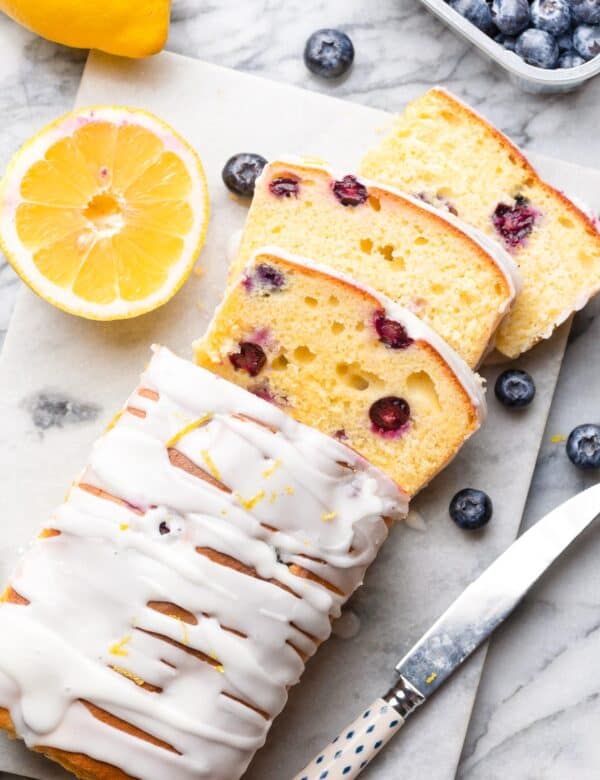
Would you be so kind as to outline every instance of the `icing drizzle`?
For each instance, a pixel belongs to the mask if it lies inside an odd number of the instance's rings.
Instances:
[[[80,753],[115,766],[139,779],[171,776],[174,780],[229,780],[240,777],[287,699],[287,688],[298,681],[306,660],[330,634],[331,620],[360,582],[388,532],[384,518],[404,515],[407,501],[390,480],[341,443],[289,418],[277,408],[159,347],[118,421],[95,443],[83,474],[18,565],[0,610],[0,707],[8,708],[17,732],[30,747],[42,745]],[[130,724],[128,734],[119,725]]]

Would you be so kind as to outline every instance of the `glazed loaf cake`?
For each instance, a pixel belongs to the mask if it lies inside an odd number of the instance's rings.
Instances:
[[[351,175],[342,176],[319,164],[290,159],[277,160],[266,166],[257,183],[237,255],[231,270],[232,279],[241,272],[253,253],[262,246],[274,244],[296,254],[309,257],[355,277],[417,314],[439,334],[473,367],[479,363],[500,321],[510,308],[519,284],[516,264],[504,250],[482,235],[467,235],[468,228],[462,225],[448,212],[441,212],[424,202],[425,193],[418,199]],[[443,207],[443,200],[432,200],[437,207]]]
[[[348,277],[274,247],[258,251],[236,284],[229,288],[204,337],[195,343],[196,362],[280,406],[295,418],[345,442],[394,479],[408,494],[416,494],[456,453],[467,438],[478,428],[485,408],[480,381],[467,366],[426,324],[388,299]]]
[[[387,533],[387,522],[406,511],[406,499],[391,481],[343,444],[295,421],[274,406],[158,347],[140,383],[113,427],[96,442],[84,472],[21,560],[0,602],[0,727],[85,780],[234,780],[241,776],[287,699],[287,689],[298,681],[307,660],[330,634],[330,621],[358,585]]]
[[[523,289],[511,311],[499,328],[496,341],[497,349],[508,357],[515,357],[551,335],[555,327],[584,305],[600,288],[600,236],[593,221],[561,193],[542,180],[522,153],[501,133],[475,112],[442,89],[433,89],[409,105],[381,145],[366,155],[361,166],[361,173],[413,193],[425,193],[428,198],[442,200],[452,205],[458,216],[503,244],[518,262],[523,280]]]

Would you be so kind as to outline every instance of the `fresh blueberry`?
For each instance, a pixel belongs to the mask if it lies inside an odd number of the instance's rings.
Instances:
[[[529,405],[532,401],[535,395],[536,390],[534,381],[530,375],[526,371],[515,369],[510,369],[501,373],[497,378],[494,389],[496,397],[504,406],[515,408],[521,408]]]
[[[557,37],[557,42],[560,52],[571,51],[573,48],[573,40],[572,31],[570,30]]]
[[[559,53],[558,46],[554,37],[548,31],[531,28],[524,31],[518,38],[516,50],[517,54],[527,63],[538,67],[547,69],[554,68],[557,62]]]
[[[490,35],[494,33],[495,28],[490,9],[485,0],[451,0],[450,5],[454,10],[484,32]]]
[[[324,78],[337,78],[346,73],[353,63],[354,57],[354,47],[350,38],[344,33],[335,29],[320,29],[313,33],[307,40],[304,51],[304,61],[308,69],[314,74]]]
[[[600,54],[600,26],[596,26],[581,24],[575,30],[573,36],[573,43],[575,51],[585,60],[589,60]]]
[[[252,153],[239,153],[231,157],[225,165],[222,171],[222,177],[223,181],[229,190],[241,196],[248,197],[253,196],[256,180],[267,163],[266,159],[260,155]]]
[[[569,2],[572,14],[576,22],[595,25],[600,23],[600,0],[569,0]]]
[[[493,0],[491,12],[493,21],[502,33],[513,36],[523,31],[529,24],[530,14],[528,0]]]
[[[493,508],[491,500],[487,494],[481,490],[469,488],[466,488],[456,493],[452,499],[449,506],[449,512],[452,519],[458,526],[466,530],[476,530],[486,525],[492,516]]]
[[[585,60],[579,55],[573,51],[566,51],[561,54],[558,61],[558,68],[572,68],[580,65],[585,64]]]
[[[600,467],[600,426],[595,424],[582,424],[573,429],[568,438],[566,445],[566,449],[567,455],[573,464],[583,469],[594,469]]]
[[[555,36],[563,34],[570,28],[571,20],[570,8],[566,0],[534,0],[531,6],[531,18],[534,26],[539,29],[544,30]]]
[[[495,41],[499,44],[505,49],[509,51],[516,52],[516,37],[501,34],[495,37]]]

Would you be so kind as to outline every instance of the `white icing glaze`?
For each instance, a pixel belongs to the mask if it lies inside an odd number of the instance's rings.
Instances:
[[[253,253],[246,267],[247,273],[251,273],[253,265],[261,255],[273,255],[293,264],[313,269],[324,275],[341,280],[355,288],[362,290],[375,299],[388,317],[401,323],[412,340],[427,342],[439,355],[452,371],[467,394],[477,412],[480,422],[485,420],[487,412],[484,388],[484,379],[472,371],[468,365],[436,332],[409,310],[400,306],[382,294],[347,274],[304,257],[299,256],[275,246],[266,246],[258,249]]]
[[[353,174],[356,179],[367,187],[375,187],[381,190],[389,192],[398,198],[409,202],[415,206],[451,224],[479,246],[490,258],[504,276],[509,286],[510,296],[499,310],[499,316],[498,325],[502,318],[509,310],[516,296],[523,287],[518,265],[511,255],[499,244],[478,229],[466,223],[446,210],[438,208],[421,199],[401,190],[364,177]],[[341,179],[343,174],[330,168],[326,163],[318,163],[311,159],[289,154],[283,154],[263,169],[258,181],[269,174],[271,165],[282,164],[296,165],[305,168],[312,168],[326,172],[332,179]]]
[[[407,511],[406,499],[391,481],[345,445],[291,419],[274,406],[161,348],[157,348],[140,384],[117,423],[97,441],[79,482],[45,525],[61,534],[36,540],[18,564],[10,584],[29,604],[0,603],[0,707],[8,708],[17,731],[29,746],[45,745],[86,754],[142,780],[170,777],[174,780],[233,780],[240,777],[286,700],[288,687],[298,681],[305,664],[292,644],[309,657],[331,632],[331,620],[362,579],[388,532],[383,516],[398,517]],[[83,705],[86,700],[165,743],[159,746],[101,722]],[[174,450],[221,483],[221,487],[176,466],[170,458]],[[169,616],[148,605],[153,602],[173,604],[187,611],[186,618]],[[225,555],[250,569],[242,573],[205,555],[207,550]],[[288,565],[296,564],[336,587],[336,591],[294,572]],[[122,499],[118,503],[91,491],[86,485]],[[239,700],[267,713],[267,718]]]

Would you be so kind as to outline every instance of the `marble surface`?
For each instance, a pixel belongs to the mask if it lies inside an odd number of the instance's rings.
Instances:
[[[202,3],[197,0],[174,0],[170,50],[392,111],[433,83],[442,83],[483,111],[525,148],[591,166],[600,162],[600,139],[595,128],[600,79],[574,94],[542,98],[522,94],[506,78],[410,0],[343,0],[291,2]],[[600,543],[593,528],[534,591],[511,623],[493,641],[457,775],[468,780],[597,778],[600,753],[591,727],[600,717],[600,672],[596,663],[600,577],[595,562]],[[0,99],[3,121],[0,130],[0,164],[2,168],[18,144],[48,120],[71,107],[86,55],[42,41],[2,17],[0,21]],[[576,423],[596,420],[600,369],[600,325],[595,315],[599,307],[594,304],[577,317],[549,421],[525,517],[526,525],[595,478],[570,468],[562,444],[551,444],[551,435],[567,433]],[[301,58],[302,42],[314,28],[332,24],[349,31],[357,49],[356,67],[341,84],[325,85],[306,73]],[[6,330],[19,282],[0,260],[0,332]]]

